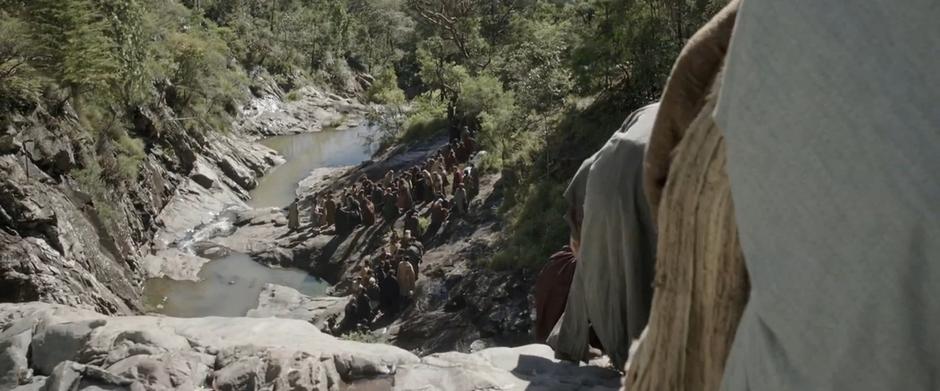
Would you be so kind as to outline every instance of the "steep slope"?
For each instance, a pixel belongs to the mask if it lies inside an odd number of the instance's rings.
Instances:
[[[51,115],[40,104],[30,113],[9,115],[3,122],[9,124],[0,134],[0,285],[0,301],[26,301],[37,300],[88,308],[105,314],[139,312],[142,279],[147,276],[141,262],[149,253],[167,245],[152,238],[165,228],[188,229],[193,227],[174,221],[187,215],[200,215],[192,209],[197,205],[220,205],[247,199],[249,190],[255,186],[257,178],[278,162],[275,152],[252,142],[237,131],[225,134],[206,129],[198,132],[188,131],[168,108],[161,105],[137,108],[131,133],[145,142],[145,155],[140,164],[136,182],[119,186],[105,182],[84,181],[79,177],[94,163],[86,156],[93,150],[106,161],[117,160],[118,154],[100,145],[92,145],[91,131],[83,127],[74,114]],[[206,198],[225,201],[205,203]]]

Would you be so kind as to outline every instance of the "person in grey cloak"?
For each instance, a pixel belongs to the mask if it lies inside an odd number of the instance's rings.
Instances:
[[[572,242],[579,259],[575,271],[565,311],[548,340],[559,357],[571,360],[587,360],[591,327],[615,366],[622,368],[627,359],[631,341],[639,336],[648,320],[652,296],[652,284],[655,246],[655,232],[642,185],[644,152],[658,108],[658,103],[642,108],[631,114],[621,127],[599,151],[584,162],[567,189],[565,195],[572,210],[567,217],[572,227]]]
[[[937,390],[940,386],[940,238],[940,93],[940,7],[935,0],[872,0],[848,6],[838,2],[744,0],[738,13],[714,120],[726,138],[730,182],[743,252],[751,287],[750,297],[738,326],[723,378],[723,390]]]

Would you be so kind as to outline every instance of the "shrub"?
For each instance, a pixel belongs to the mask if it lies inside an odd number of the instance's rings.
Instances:
[[[294,101],[298,101],[301,97],[299,92],[296,90],[294,90],[289,92],[286,96],[286,100],[289,101],[293,102]]]
[[[412,103],[412,110],[409,115],[404,124],[400,140],[404,142],[412,142],[428,138],[447,128],[448,124],[446,116],[446,105],[435,96],[431,94],[425,94],[415,98]]]
[[[397,76],[393,68],[385,68],[379,75],[366,94],[369,101],[380,104],[391,105],[403,105],[405,102],[405,93],[397,86]]]
[[[341,339],[358,342],[367,343],[387,343],[387,336],[378,336],[370,332],[356,331],[357,332],[352,332],[342,335]]]

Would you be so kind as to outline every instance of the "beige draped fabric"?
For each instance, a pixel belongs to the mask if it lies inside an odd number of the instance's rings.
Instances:
[[[663,188],[669,175],[674,151],[691,123],[700,113],[711,86],[723,63],[733,29],[739,1],[733,0],[688,41],[677,59],[660,101],[661,108],[657,115],[645,159],[644,186],[651,210],[658,210]],[[658,217],[654,212],[654,219]]]
[[[719,86],[717,82],[735,19],[738,2],[732,2],[690,40],[678,59],[666,87],[646,158],[646,190],[657,216],[658,240],[654,299],[648,328],[628,366],[625,382],[628,390],[718,390],[737,325],[747,299],[748,282],[738,238],[730,185],[726,170],[726,151],[723,138],[712,117],[716,98],[711,92]]]

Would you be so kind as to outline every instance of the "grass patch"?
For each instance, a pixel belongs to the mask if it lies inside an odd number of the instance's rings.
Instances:
[[[566,207],[562,195],[566,185],[549,181],[541,181],[530,185],[525,189],[522,203],[509,211],[507,215],[511,234],[504,247],[490,261],[490,267],[497,270],[541,267],[549,255],[568,242],[568,228],[563,218]]]
[[[410,143],[426,139],[431,137],[447,129],[448,124],[445,104],[434,96],[421,95],[412,102],[412,109],[404,123],[401,131],[398,137],[398,142]]]
[[[286,100],[290,102],[294,102],[300,100],[301,96],[300,92],[298,90],[294,90],[289,92],[286,96]]]
[[[386,336],[379,336],[369,332],[356,331],[342,335],[340,338],[344,340],[359,342],[364,343],[374,343],[387,344],[388,341]]]

